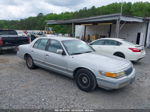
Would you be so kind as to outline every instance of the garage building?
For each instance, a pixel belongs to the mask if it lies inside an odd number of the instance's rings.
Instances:
[[[55,24],[72,25],[72,34],[76,37],[87,41],[91,41],[99,38],[110,37],[121,38],[126,39],[126,40],[140,45],[144,45],[146,47],[150,47],[150,18],[134,17],[128,16],[124,16],[120,14],[109,14],[111,15],[106,15],[90,17],[78,19],[64,20],[48,20],[47,23],[48,24],[50,25]]]

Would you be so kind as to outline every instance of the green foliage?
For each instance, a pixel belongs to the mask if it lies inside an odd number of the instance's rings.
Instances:
[[[103,15],[107,14],[120,13],[121,6],[122,4],[123,10],[123,15],[136,16],[145,17],[149,17],[150,15],[150,3],[148,2],[137,2],[132,4],[131,2],[124,2],[123,4],[119,3],[114,3],[109,5],[103,6],[97,8],[94,6],[88,9],[86,7],[77,11],[73,12],[66,12],[59,14],[52,13],[45,15],[44,15],[41,13],[40,13],[35,17],[30,17],[25,19],[17,20],[0,20],[0,29],[10,29],[27,30],[44,30],[44,29],[46,25],[46,20],[65,20],[70,19],[87,17],[92,16]],[[49,26],[53,27],[54,31],[58,33],[71,33],[71,26],[67,25],[51,25]]]
[[[135,3],[133,6],[132,4],[131,11],[132,15],[137,16],[146,17],[150,16],[150,3],[146,2],[142,3],[144,2],[139,2]]]

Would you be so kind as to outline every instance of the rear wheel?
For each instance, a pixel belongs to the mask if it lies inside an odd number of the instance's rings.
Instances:
[[[75,80],[77,85],[79,88],[80,89],[87,92],[91,91],[95,89],[97,84],[96,81],[96,79],[92,72],[86,69],[81,69],[77,71],[75,76]]]
[[[26,59],[26,64],[29,69],[34,69],[35,67],[35,65],[31,56],[29,55],[27,55],[25,59]]]
[[[123,53],[119,52],[118,52],[113,55],[123,58],[125,58],[125,55]]]
[[[3,52],[0,48],[0,54],[4,53]]]

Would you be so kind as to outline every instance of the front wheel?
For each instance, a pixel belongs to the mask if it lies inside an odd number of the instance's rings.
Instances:
[[[86,69],[82,69],[78,70],[75,76],[75,80],[77,85],[79,88],[80,89],[87,92],[91,91],[95,89],[97,84],[96,79],[92,72]]]
[[[0,49],[0,54],[2,54],[2,51]]]
[[[3,54],[3,52],[0,48],[0,54]]]
[[[29,55],[27,55],[26,58],[26,64],[29,69],[34,69],[35,67],[32,57]]]

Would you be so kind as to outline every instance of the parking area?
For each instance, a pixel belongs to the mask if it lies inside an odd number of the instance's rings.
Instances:
[[[134,67],[136,68],[136,78],[134,83],[124,88],[117,90],[111,91],[107,91],[100,88],[97,88],[95,91],[87,93],[82,91],[78,89],[75,83],[72,79],[68,78],[56,73],[42,69],[43,68],[38,68],[34,70],[29,70],[26,66],[25,62],[19,58],[13,53],[11,53],[0,55],[0,108],[7,109],[13,109],[11,108],[18,109],[42,109],[40,108],[49,109],[59,108],[84,109],[141,109],[150,108],[150,49],[147,49],[147,54],[145,58],[138,63],[134,63]]]

